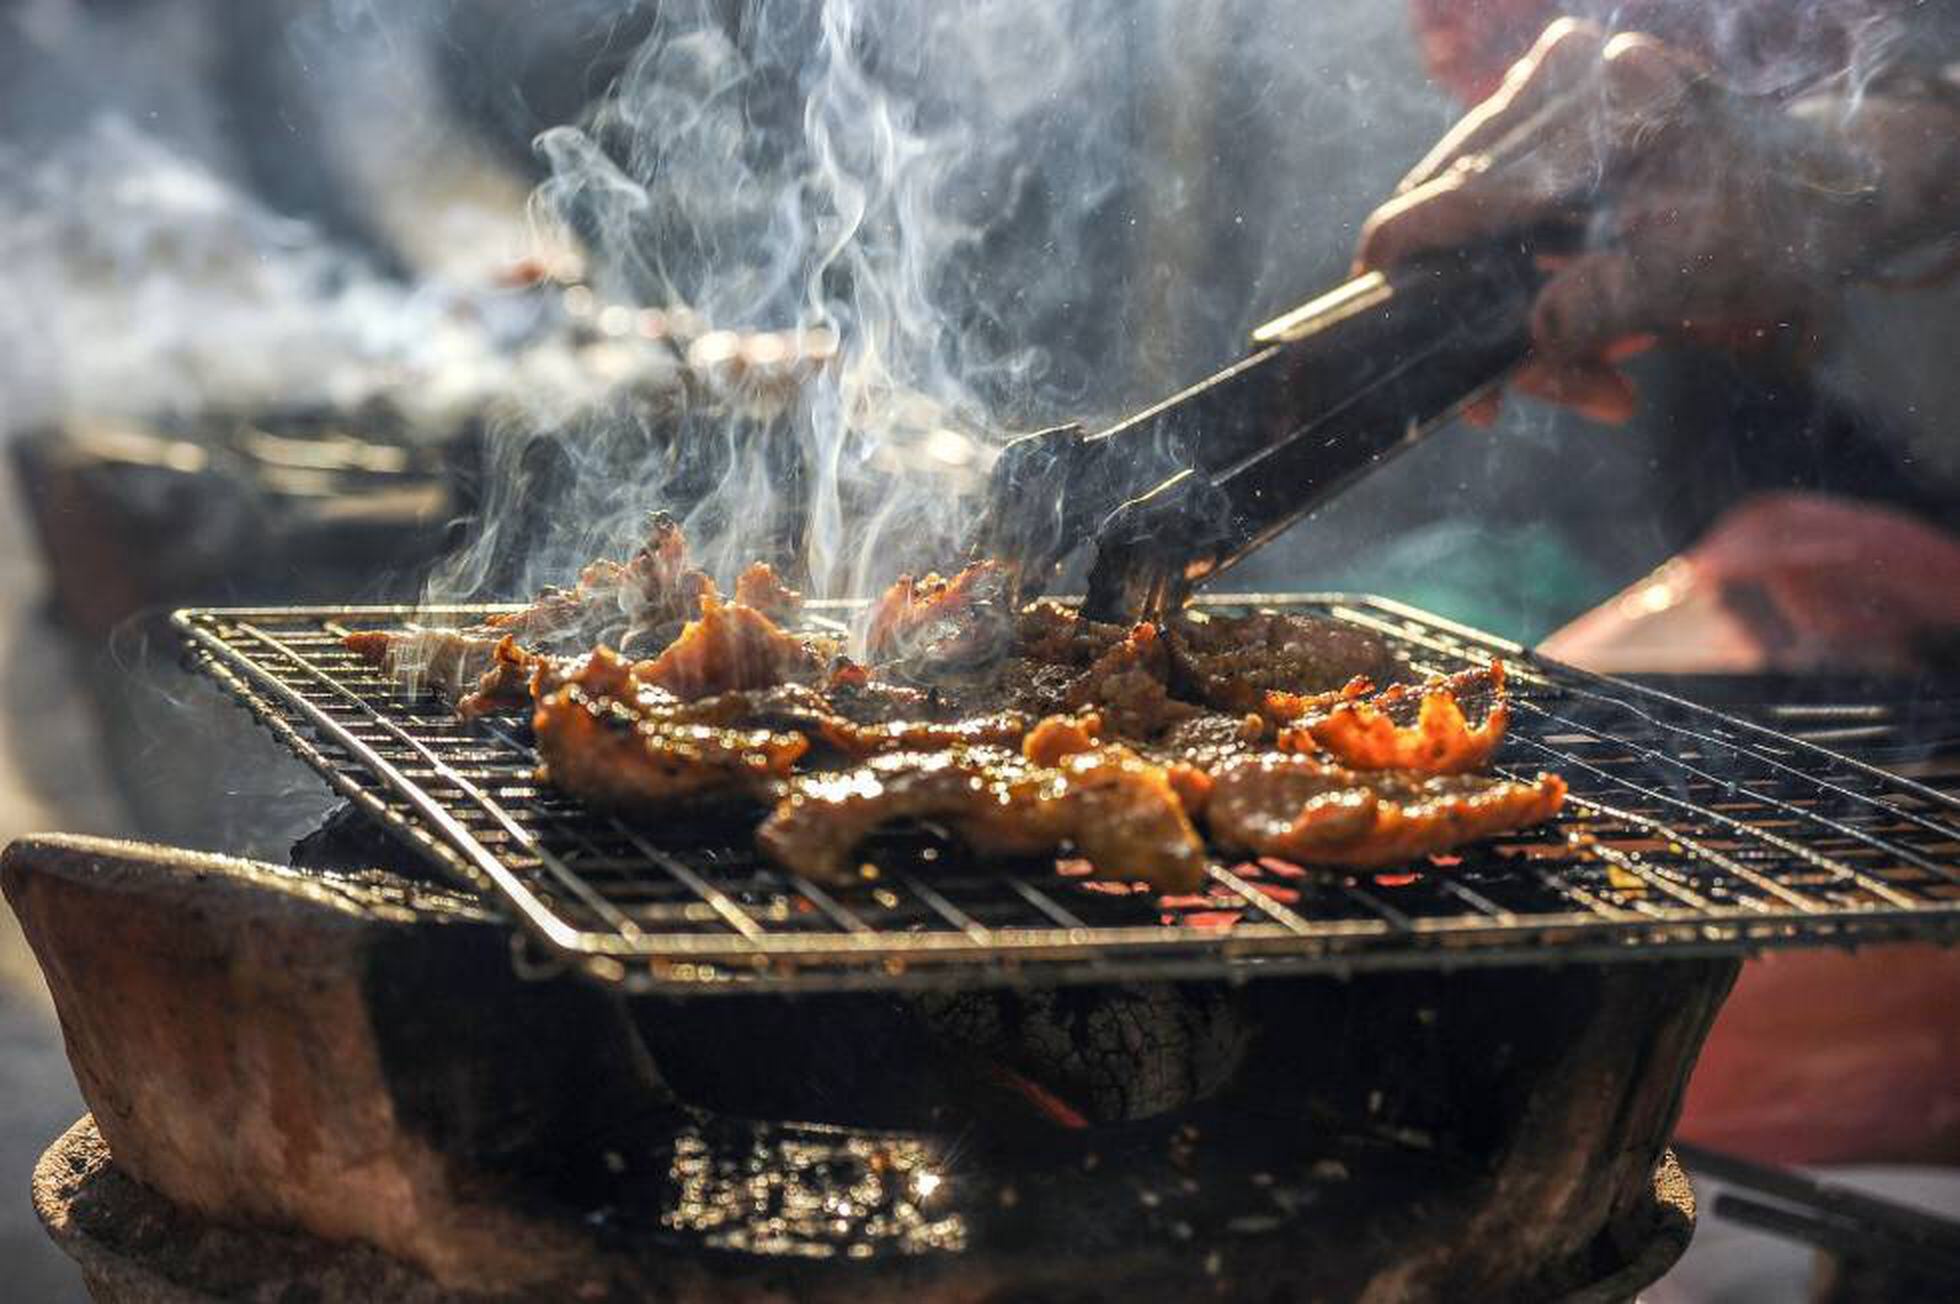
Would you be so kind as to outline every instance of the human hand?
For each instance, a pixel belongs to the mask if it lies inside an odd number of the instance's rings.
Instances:
[[[1416,255],[1535,225],[1563,214],[1585,214],[1592,235],[1587,252],[1555,260],[1531,314],[1534,355],[1511,379],[1513,389],[1568,406],[1597,421],[1624,421],[1634,410],[1633,386],[1614,364],[1668,336],[1732,343],[1804,337],[1859,254],[1862,174],[1828,131],[1778,107],[1772,110],[1723,90],[1694,59],[1647,36],[1608,33],[1591,24],[1566,18],[1549,27],[1496,91],[1448,133],[1363,226],[1357,266],[1387,268]]]

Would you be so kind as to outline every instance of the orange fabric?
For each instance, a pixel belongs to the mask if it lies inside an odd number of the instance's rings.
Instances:
[[[1929,643],[1944,643],[1960,631],[1960,538],[1889,507],[1787,491],[1757,496],[1730,510],[1695,547],[1623,593],[1571,622],[1539,645],[1547,655],[1602,672],[1747,672],[1767,670],[1909,670]]]
[[[1746,964],[1734,992],[1719,1015],[1688,1089],[1679,1135],[1686,1140],[1773,1163],[1881,1162],[1952,1163],[1960,1161],[1960,948],[1888,945],[1855,952],[1813,951],[1773,955]]]

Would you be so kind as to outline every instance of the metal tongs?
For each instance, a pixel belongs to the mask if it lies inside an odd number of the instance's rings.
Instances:
[[[1388,270],[1367,272],[1256,329],[1247,358],[1096,435],[1070,424],[1023,436],[1004,447],[991,475],[988,499],[971,543],[973,556],[999,559],[1015,570],[1023,599],[1039,596],[1066,558],[1085,542],[1096,549],[1083,611],[1094,619],[1132,621],[1159,616],[1371,471],[1439,427],[1524,360],[1529,347],[1529,309],[1543,278],[1536,258],[1569,248],[1577,228],[1560,224]]]

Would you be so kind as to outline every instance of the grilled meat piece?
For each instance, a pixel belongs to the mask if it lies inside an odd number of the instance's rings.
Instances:
[[[1095,750],[1101,743],[1102,719],[1094,713],[1082,716],[1052,716],[1042,720],[1022,739],[1021,749],[1024,757],[1033,764],[1049,767],[1057,766],[1068,756]]]
[[[429,689],[453,701],[493,666],[497,647],[505,636],[477,627],[461,630],[412,627],[398,631],[357,631],[344,637],[343,645],[411,692]]]
[[[508,635],[496,645],[490,665],[477,680],[474,690],[456,702],[457,714],[468,720],[487,714],[519,711],[533,702],[532,686],[541,674],[549,677],[567,675],[574,671],[579,661],[577,657],[554,657],[525,651]]]
[[[1199,706],[1172,699],[1169,688],[1170,656],[1154,625],[1145,623],[1137,625],[1125,638],[1109,647],[1070,688],[1065,704],[1072,709],[1092,708],[1101,716],[1112,734],[1139,741],[1150,739],[1169,727],[1203,713]]]
[[[873,720],[857,720],[836,709],[835,698],[804,685],[788,684],[762,690],[732,691],[676,705],[672,718],[693,723],[714,723],[729,727],[762,727],[794,730],[854,760],[892,751],[917,751],[967,745],[1019,745],[1031,722],[1020,712],[1007,711],[945,719],[893,717]]]
[[[515,638],[520,646],[530,650],[586,648],[611,638],[624,646],[658,639],[662,644],[685,621],[697,615],[706,599],[719,595],[711,576],[691,566],[685,537],[679,524],[662,512],[650,518],[648,538],[624,564],[601,558],[583,568],[573,589],[546,587],[525,610],[489,617],[484,626]]]
[[[1324,752],[1329,759],[1356,769],[1399,769],[1428,774],[1458,774],[1484,768],[1503,738],[1509,722],[1502,663],[1494,661],[1489,669],[1431,681],[1419,689],[1397,685],[1366,701],[1346,701],[1279,732],[1278,743],[1280,750],[1305,753]],[[1481,725],[1470,726],[1457,695],[1487,685],[1493,698]],[[1419,709],[1414,725],[1400,725],[1388,712],[1389,708],[1419,696]]]
[[[1243,731],[1247,722],[1210,714],[1175,726],[1164,742],[1138,751],[1143,759],[1161,768],[1187,817],[1201,816],[1211,790],[1210,769],[1248,750],[1253,739]],[[1038,723],[1022,741],[1023,756],[1037,765],[1057,766],[1068,756],[1091,751],[1102,746],[1103,721],[1093,713],[1081,716],[1051,716]],[[1181,733],[1191,740],[1188,749],[1173,745],[1168,739]],[[1256,716],[1247,718],[1260,730],[1264,724]]]
[[[576,591],[584,608],[602,610],[609,600],[634,629],[656,629],[693,618],[708,598],[717,594],[714,582],[705,572],[691,566],[685,537],[679,524],[664,513],[657,513],[649,521],[649,538],[624,565],[601,560],[582,571]]]
[[[1028,606],[1017,616],[1014,645],[1018,655],[1031,661],[1051,665],[1088,667],[1131,632],[1123,625],[1089,620],[1076,611],[1051,600],[1043,600]]]
[[[841,773],[798,777],[756,835],[761,850],[786,869],[838,885],[855,881],[855,849],[875,830],[902,819],[940,821],[977,853],[1012,856],[1056,854],[1071,845],[1100,878],[1143,881],[1167,893],[1188,893],[1205,879],[1205,851],[1164,771],[1120,747],[1103,747],[1064,756],[1056,767],[1039,766],[1004,748],[960,747],[942,751],[894,753]]]
[[[1192,715],[1171,726],[1158,740],[1157,747],[1163,752],[1182,756],[1220,761],[1259,745],[1268,735],[1268,724],[1257,712],[1238,715],[1221,712],[1201,712]]]
[[[802,593],[789,587],[768,563],[756,560],[738,576],[735,588],[735,601],[758,611],[778,625],[794,624],[801,616],[803,600]]]
[[[940,691],[880,678],[870,668],[840,656],[832,662],[824,694],[837,712],[858,723],[871,724],[923,718],[948,719],[958,715]]]
[[[1182,612],[1167,623],[1164,633],[1180,693],[1216,709],[1238,713],[1271,710],[1266,694],[1302,695],[1341,691],[1358,677],[1379,685],[1406,677],[1407,670],[1382,638],[1356,627],[1289,613],[1259,612],[1235,617]]]
[[[1360,699],[1375,691],[1374,682],[1358,675],[1336,690],[1309,694],[1295,693],[1282,690],[1265,690],[1261,695],[1261,705],[1257,712],[1263,719],[1281,727],[1320,717],[1337,707]]]
[[[460,629],[411,628],[403,631],[359,631],[344,637],[343,644],[411,692],[431,691],[453,703],[465,719],[492,712],[522,710],[531,704],[530,680],[539,667],[561,659],[523,651],[512,637],[484,624]]]
[[[1397,865],[1424,855],[1440,853],[1481,838],[1534,825],[1551,818],[1562,806],[1566,785],[1556,776],[1541,773],[1533,783],[1470,775],[1437,776],[1395,771],[1356,772],[1309,756],[1270,753],[1230,760],[1213,772],[1204,816],[1214,841],[1230,849],[1307,864],[1370,868]]]
[[[1203,707],[1173,698],[1170,686],[1171,666],[1167,650],[1155,627],[1146,624],[1130,629],[1087,621],[1046,602],[1023,612],[1012,654],[969,674],[936,677],[932,686],[948,710],[956,713],[982,711],[1002,706],[1037,717],[1093,711],[1103,716],[1112,736],[1141,743],[1184,719],[1201,714]]]
[[[903,575],[870,607],[864,641],[867,656],[874,661],[904,661],[923,671],[969,666],[994,660],[1006,651],[1015,631],[1010,572],[998,562],[984,561],[969,566],[949,578],[932,573],[921,579]]]
[[[635,678],[633,666],[603,648],[576,670],[555,679],[540,674],[533,728],[546,779],[560,789],[597,806],[634,811],[662,807],[684,799],[755,795],[772,779],[783,778],[809,745],[800,733],[758,728],[735,728],[683,720],[676,715],[677,698]]]
[[[657,685],[685,700],[733,690],[764,688],[787,682],[810,682],[822,678],[824,660],[812,642],[788,634],[755,609],[739,603],[724,603],[714,596],[703,595],[700,612],[659,655],[636,666],[635,675],[641,682]]]
[[[1019,746],[1030,725],[1029,717],[1019,711],[1003,711],[949,720],[897,720],[874,724],[858,724],[843,720],[822,735],[825,742],[850,756],[861,757],[892,751],[919,751],[961,746]]]
[[[574,588],[546,587],[524,609],[495,614],[474,625],[455,629],[410,628],[397,631],[359,631],[345,636],[344,645],[415,692],[427,687],[459,705],[466,715],[522,707],[529,701],[524,689],[533,668],[521,655],[551,651],[585,651],[612,633],[622,645],[652,637],[655,630],[676,631],[718,595],[712,578],[690,566],[682,527],[662,513],[650,521],[648,539],[627,563],[598,560],[584,568]],[[763,595],[776,577],[761,563],[743,578],[753,593]],[[799,596],[777,584],[772,601]],[[510,640],[514,652],[499,657],[504,640]]]

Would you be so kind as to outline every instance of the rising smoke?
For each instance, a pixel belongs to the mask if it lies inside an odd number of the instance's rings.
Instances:
[[[552,522],[518,531],[494,512],[486,519],[485,548],[525,547],[544,577],[562,576],[574,557],[626,547],[652,507],[683,512],[698,555],[724,576],[749,556],[771,556],[822,596],[862,593],[904,569],[949,561],[993,445],[1005,433],[1081,404],[1110,335],[1093,317],[1098,277],[1119,265],[1154,170],[1139,150],[1135,65],[1156,61],[1154,7],[1109,0],[945,6],[862,0],[810,6],[696,3],[663,4],[652,32],[617,85],[579,124],[547,131],[537,143],[552,172],[536,196],[536,212],[584,242],[602,298],[685,308],[716,328],[837,340],[836,359],[812,376],[789,411],[756,416],[698,394],[687,413],[587,413],[542,456],[530,431],[513,432],[502,447],[501,478],[535,506],[542,457],[557,495]],[[476,580],[487,573],[480,556],[456,575]]]

